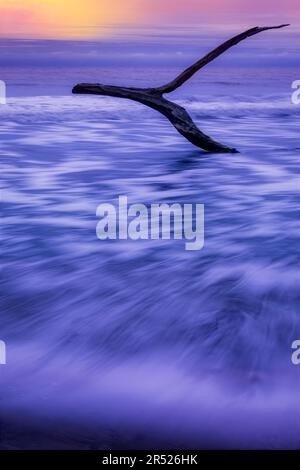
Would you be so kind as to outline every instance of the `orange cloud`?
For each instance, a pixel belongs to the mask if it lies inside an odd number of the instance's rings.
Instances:
[[[150,24],[171,25],[175,23],[187,24],[192,23],[202,24],[217,23],[228,20],[234,22],[246,17],[249,24],[254,15],[263,19],[266,16],[281,21],[294,22],[295,18],[299,19],[299,0],[175,0],[0,0],[0,36],[15,37],[74,38],[83,38],[97,37],[116,30],[116,25],[133,24]]]
[[[71,38],[81,38],[101,35],[101,29],[106,28],[113,24],[135,21],[136,3],[139,0],[130,0],[130,9],[125,0],[24,0],[20,1],[16,0],[0,0],[0,26],[1,36],[14,37],[40,37]]]

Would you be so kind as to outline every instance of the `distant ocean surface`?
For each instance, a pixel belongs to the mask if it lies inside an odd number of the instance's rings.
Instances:
[[[7,81],[8,105],[0,105],[0,140],[2,184],[2,288],[0,338],[7,343],[7,365],[0,368],[0,449],[33,448],[121,449],[150,448],[300,448],[300,368],[291,364],[291,343],[300,337],[300,247],[299,108],[291,103],[291,82],[300,78],[297,68],[208,68],[170,98],[185,106],[202,130],[220,142],[238,148],[240,154],[207,154],[189,144],[156,112],[129,101],[92,96],[71,96],[72,86],[81,81],[142,86],[163,84],[175,75],[178,69],[120,67],[93,68],[7,67],[2,68],[0,78]],[[99,241],[96,237],[96,207],[103,202],[116,203],[119,195],[127,195],[130,203],[180,202],[205,204],[205,248],[200,252],[187,252],[182,241]]]

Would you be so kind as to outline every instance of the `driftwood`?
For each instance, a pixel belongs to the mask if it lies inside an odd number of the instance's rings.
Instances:
[[[194,145],[210,152],[229,153],[235,153],[237,150],[218,143],[200,131],[185,109],[172,101],[165,99],[163,95],[174,91],[184,84],[188,80],[198,71],[212,61],[229,49],[247,38],[267,30],[283,28],[290,25],[284,24],[284,25],[269,27],[255,27],[240,34],[227,41],[202,58],[184,71],[172,81],[163,86],[155,88],[133,88],[95,84],[79,84],[74,87],[72,91],[75,94],[91,94],[130,99],[145,105],[156,110],[165,116],[176,129],[183,136]]]

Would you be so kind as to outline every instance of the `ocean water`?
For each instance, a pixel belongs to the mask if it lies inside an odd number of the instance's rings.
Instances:
[[[2,74],[8,85],[8,104],[0,107],[0,139],[2,182],[2,287],[0,337],[7,345],[7,365],[0,368],[0,449],[33,448],[120,449],[149,448],[300,448],[300,368],[291,363],[291,343],[300,338],[299,239],[300,231],[299,108],[291,103],[291,82],[299,78],[296,69],[223,69],[204,71],[172,98],[187,108],[201,129],[224,144],[239,148],[240,154],[206,154],[183,139],[160,114],[135,103],[109,98],[71,95],[72,86],[79,81],[96,81],[97,70],[5,68]],[[119,195],[127,195],[130,203],[201,203],[205,205],[205,248],[198,252],[186,252],[182,241],[101,241],[96,238],[96,207],[103,202],[116,203]],[[107,68],[100,77],[107,83],[131,83],[137,86],[164,81],[171,74],[163,69],[141,71]]]

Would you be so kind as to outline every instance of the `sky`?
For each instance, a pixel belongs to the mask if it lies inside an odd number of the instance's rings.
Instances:
[[[296,24],[300,22],[300,0],[294,0],[169,0],[0,0],[0,37],[4,38],[43,39],[86,39],[110,37],[120,33],[126,26],[141,28],[151,25],[171,27],[179,24],[190,25],[197,24],[205,26],[212,24],[246,24],[251,26],[259,22],[291,23]]]

